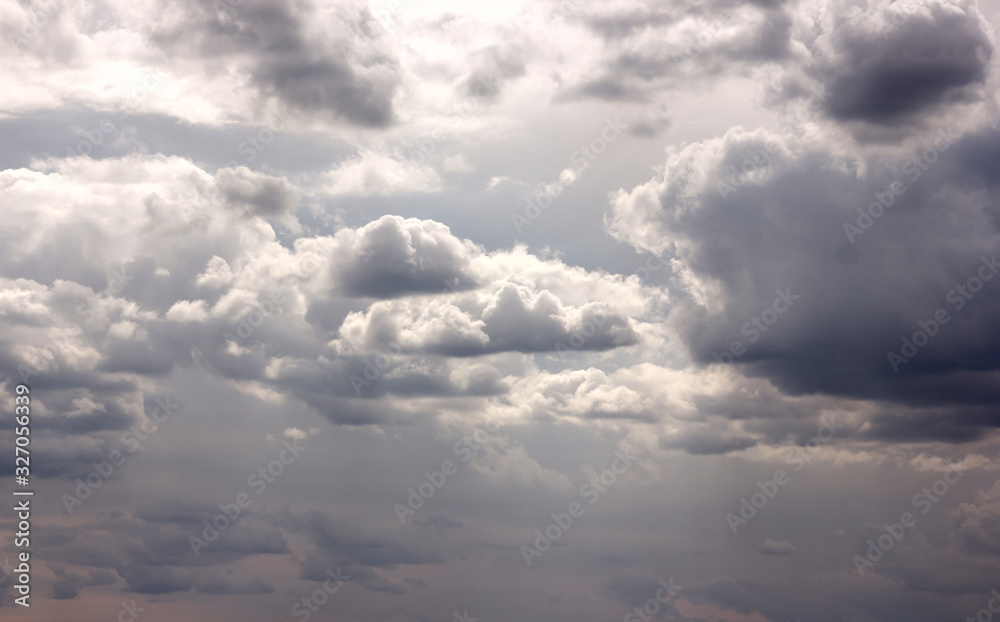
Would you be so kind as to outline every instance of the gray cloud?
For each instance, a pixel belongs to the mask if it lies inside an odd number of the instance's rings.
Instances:
[[[853,162],[850,167],[866,166],[865,177],[830,168],[831,155],[805,145],[790,148],[787,138],[738,133],[676,154],[667,168],[667,183],[653,181],[617,198],[609,222],[616,235],[640,248],[678,258],[687,276],[706,288],[717,288],[719,307],[711,311],[693,297],[674,307],[669,318],[698,362],[731,361],[749,374],[767,377],[791,393],[813,392],[938,405],[936,416],[928,412],[918,418],[931,426],[924,437],[976,438],[993,424],[975,413],[997,397],[990,372],[997,369],[996,345],[971,338],[992,322],[1000,290],[984,285],[973,301],[955,302],[956,288],[976,276],[998,251],[994,207],[986,198],[986,188],[996,183],[995,173],[968,169],[963,162],[987,140],[995,149],[1000,135],[978,129],[961,135],[950,129],[953,146],[915,152],[936,160],[933,168],[921,160],[922,171],[910,153],[877,162]],[[911,337],[940,308],[956,318],[896,372],[887,355],[901,350],[903,337]],[[864,232],[858,226],[859,214],[896,182],[906,189]],[[888,415],[877,422],[883,432],[893,427],[900,435],[921,435],[915,419],[900,427]],[[859,259],[846,265],[834,251],[852,245]],[[740,166],[749,171],[737,190],[729,173]],[[983,224],[974,234],[966,227],[969,219]],[[737,341],[744,349],[734,357],[729,348]],[[947,145],[938,133],[924,139]],[[863,233],[849,237],[845,224]],[[651,210],[645,202],[650,196],[658,204]],[[799,297],[785,302],[781,294]],[[905,249],[923,248],[919,255]]]
[[[289,2],[278,3],[250,0],[222,10],[193,2],[185,4],[182,16],[174,22],[154,24],[149,39],[165,52],[175,55],[196,52],[203,58],[232,59],[239,61],[261,95],[276,97],[298,112],[343,120],[365,127],[385,127],[394,121],[393,100],[398,86],[397,61],[387,53],[376,48],[365,49],[374,40],[366,33],[378,30],[364,27],[373,18],[368,10],[357,5],[343,6],[338,12],[321,14],[332,20],[320,22],[331,27],[328,31],[317,30],[318,8]]]
[[[810,71],[827,95],[822,108],[836,120],[892,125],[908,120],[941,104],[975,98],[985,83],[994,48],[986,30],[987,26],[974,5],[960,5],[953,3],[912,1],[855,12],[848,17],[837,18],[836,30],[829,35],[830,50],[817,50],[815,63]]]
[[[777,540],[765,539],[763,543],[757,548],[758,552],[764,555],[782,556],[795,554],[797,551],[796,547],[786,540]]]

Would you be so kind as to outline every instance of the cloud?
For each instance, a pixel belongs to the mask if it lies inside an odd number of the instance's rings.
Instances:
[[[357,157],[346,160],[337,167],[327,173],[324,191],[333,196],[386,196],[403,193],[433,193],[441,190],[442,182],[436,171],[428,165],[418,164],[385,154],[371,151],[362,151]]]
[[[765,539],[763,543],[757,548],[758,553],[765,555],[779,556],[794,555],[797,551],[796,547],[786,540],[777,540]]]
[[[875,4],[848,12],[845,3],[829,2],[824,7],[828,12],[821,17],[829,27],[804,36],[803,43],[810,48],[812,59],[806,71],[825,94],[823,109],[832,118],[842,122],[855,121],[878,125],[894,125],[905,122],[945,104],[980,98],[994,51],[988,26],[974,3],[937,0],[907,0],[886,5]]]
[[[124,578],[129,589],[135,592],[143,594],[164,594],[176,592],[182,592],[190,590],[193,584],[193,579],[190,572],[184,569],[168,566],[152,566],[137,564],[122,566],[117,572]]]
[[[971,554],[978,555],[1000,556],[1000,480],[988,490],[978,492],[974,503],[963,503],[950,513],[950,518],[962,547]]]
[[[943,426],[929,436],[964,428],[972,439],[983,432],[982,406],[996,398],[992,378],[998,368],[994,348],[972,337],[993,322],[1000,290],[983,283],[975,299],[956,302],[957,290],[984,270],[984,278],[994,276],[988,265],[998,249],[994,205],[987,200],[987,188],[997,184],[996,173],[966,166],[982,149],[1000,149],[1000,135],[975,128],[962,131],[952,128],[924,135],[925,146],[876,160],[833,152],[818,140],[735,129],[720,138],[669,150],[662,176],[615,196],[606,223],[614,237],[670,260],[677,279],[689,296],[671,309],[669,321],[696,361],[703,364],[731,361],[746,374],[767,377],[789,394],[819,391],[832,395],[873,398],[912,404],[931,401],[940,408],[924,422]],[[916,356],[894,369],[889,357],[939,309],[945,309],[950,320]],[[861,222],[859,214],[870,208],[878,217]],[[885,198],[893,184],[903,194]],[[853,260],[840,253],[845,247],[853,251]]]
[[[595,303],[576,309],[565,309],[557,298],[547,291],[537,291],[509,282],[497,282],[486,290],[464,296],[459,295],[450,301],[431,300],[426,302],[403,301],[374,303],[367,312],[349,314],[340,329],[340,338],[332,343],[341,352],[373,350],[381,343],[396,342],[406,352],[423,352],[454,356],[471,356],[504,351],[537,352],[564,349],[601,350],[637,344],[639,339],[626,318],[608,305]]]
[[[89,570],[85,576],[72,571],[61,565],[54,565],[50,567],[57,579],[53,586],[50,597],[57,600],[64,600],[77,598],[84,587],[112,585],[118,581],[114,573],[104,570]]]
[[[441,563],[441,557],[427,547],[416,544],[405,543],[384,537],[376,537],[339,519],[311,509],[302,515],[286,512],[281,515],[281,524],[292,532],[304,535],[313,547],[300,564],[300,578],[312,581],[327,581],[329,570],[341,568],[350,581],[369,591],[400,595],[406,591],[404,585],[385,579],[375,569],[394,570],[399,564],[420,565]]]
[[[626,4],[608,7],[585,7],[582,19],[600,38],[603,45],[599,69],[579,78],[560,96],[567,100],[579,98],[624,102],[654,102],[659,92],[682,89],[683,85],[716,79],[726,73],[744,71],[751,66],[790,59],[792,47],[793,18],[781,2],[768,3],[745,3],[709,8],[694,3],[682,8],[640,7]]]
[[[237,7],[211,7],[195,2],[187,2],[161,14],[149,28],[150,40],[164,52],[175,57],[232,62],[246,75],[261,96],[278,98],[295,111],[320,118],[343,120],[362,127],[386,127],[394,121],[393,99],[399,84],[397,61],[377,39],[368,35],[365,27],[373,18],[368,8],[355,3],[343,5],[334,11],[322,11],[314,3],[273,2],[246,0]]]
[[[217,174],[217,181],[226,207],[238,210],[244,210],[249,214],[266,217],[283,215],[293,210],[298,202],[298,194],[285,178],[278,178],[252,171],[243,165],[235,168],[221,169]]]
[[[343,229],[334,238],[334,247],[330,260],[332,269],[336,271],[339,287],[348,295],[388,298],[417,293],[439,293],[448,287],[467,289],[477,284],[470,270],[471,256],[478,251],[472,243],[454,238],[447,227],[439,223],[406,219],[396,216],[385,216],[357,230]]]
[[[46,619],[99,619],[126,602],[148,611],[171,606],[196,621],[220,611],[254,622],[308,602],[337,569],[350,579],[329,605],[343,618],[430,619],[452,610],[483,620],[608,620],[650,603],[670,575],[685,588],[653,616],[660,620],[944,620],[981,610],[1000,566],[996,474],[1000,281],[987,278],[1000,248],[1000,134],[993,6],[969,1],[702,0],[660,5],[592,0],[499,3],[302,0],[145,3],[0,3],[0,24],[6,34],[38,30],[0,71],[7,83],[0,133],[0,373],[11,413],[15,383],[31,386],[32,484],[40,501],[104,482],[72,516],[32,512],[33,592],[48,597]],[[851,558],[953,464],[969,473],[864,576],[853,572]],[[308,452],[197,556],[190,544],[250,480],[279,467],[282,444],[308,445]],[[780,468],[794,480],[734,537],[719,537],[726,516]],[[520,194],[556,178],[568,189],[528,231],[509,226]],[[626,143],[579,170],[568,163],[607,118],[625,119]],[[183,407],[136,449],[133,440],[166,397]],[[528,573],[519,546],[564,531]],[[13,605],[16,562],[3,561],[0,605]],[[408,503],[412,489],[425,503],[401,526],[393,504]],[[626,443],[642,449],[625,475],[612,464]],[[13,458],[14,428],[0,429],[0,449]],[[567,531],[563,517],[574,500],[586,510]],[[104,476],[114,450],[128,462]],[[450,459],[459,469],[436,486]]]
[[[510,32],[504,45],[491,45],[478,50],[470,60],[475,67],[465,80],[466,96],[482,98],[491,101],[499,97],[505,82],[514,79],[524,76],[526,72],[526,54],[521,45],[510,43],[510,39],[517,39],[518,33]]]

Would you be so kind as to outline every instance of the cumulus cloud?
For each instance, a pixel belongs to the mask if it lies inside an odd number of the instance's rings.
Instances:
[[[957,292],[971,279],[992,278],[997,242],[994,207],[985,190],[997,183],[996,174],[964,166],[978,152],[1000,148],[1000,135],[977,128],[963,132],[953,128],[927,136],[923,147],[876,160],[833,152],[817,142],[779,135],[734,130],[717,139],[671,151],[662,176],[616,196],[606,223],[615,237],[669,259],[689,298],[673,308],[669,319],[697,361],[704,363],[731,362],[751,374],[769,377],[790,392],[810,391],[908,402],[930,398],[942,406],[942,415],[959,427],[983,421],[979,412],[993,398],[994,347],[971,337],[993,321],[997,292],[982,281],[974,300]],[[951,318],[919,354],[900,363],[891,357],[940,308]],[[946,389],[960,377],[966,387],[958,394]],[[970,231],[968,222],[981,223]]]
[[[565,309],[557,298],[547,291],[537,291],[508,282],[496,282],[488,289],[449,300],[382,302],[373,304],[366,312],[348,314],[340,330],[340,339],[334,342],[334,347],[343,351],[362,351],[376,348],[379,343],[396,342],[406,352],[426,352],[456,356],[470,356],[502,351],[536,352],[563,349],[603,350],[638,343],[638,336],[625,317],[608,306],[596,303],[575,309]]]
[[[339,231],[334,237],[335,246],[330,259],[332,269],[336,272],[340,288],[349,295],[389,298],[406,294],[440,292],[447,288],[466,289],[476,284],[470,269],[471,256],[478,251],[472,243],[454,238],[447,227],[439,223],[403,219],[397,216],[385,216],[359,229]]]
[[[13,60],[0,68],[5,84],[0,129],[0,373],[10,413],[17,383],[30,385],[31,477],[40,511],[32,512],[33,593],[46,620],[107,619],[123,604],[200,620],[221,609],[252,622],[307,606],[336,571],[347,578],[323,612],[355,618],[428,619],[453,610],[481,619],[609,619],[659,604],[656,619],[943,620],[978,612],[998,573],[997,390],[1000,157],[994,10],[975,1],[703,0],[660,6],[591,0],[514,3],[279,1],[87,2],[0,4],[0,22]],[[864,577],[851,562],[954,467],[964,473]],[[567,190],[526,227],[510,227],[520,191],[557,178]],[[728,517],[780,470],[792,480],[730,538]],[[600,157],[581,156],[607,118],[626,119],[628,130]],[[230,524],[197,556],[190,545],[222,512]],[[5,560],[0,605],[11,605],[17,591]],[[665,576],[685,587],[667,603],[658,600]],[[13,457],[15,432],[0,428],[0,450]],[[542,547],[551,545],[525,570],[524,546]],[[621,470],[626,445],[643,455]]]
[[[838,121],[857,121],[879,125],[893,125],[908,121],[941,105],[980,98],[988,76],[988,67],[994,53],[988,25],[974,2],[956,2],[941,0],[908,0],[889,4],[867,3],[855,8],[840,2],[828,2],[821,17],[828,27],[803,36],[812,56],[805,72],[818,84],[812,89],[823,93],[823,111]],[[805,90],[796,92],[792,81],[788,94],[801,95]]]

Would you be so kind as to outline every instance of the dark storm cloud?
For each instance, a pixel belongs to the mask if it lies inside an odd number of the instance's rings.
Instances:
[[[969,100],[975,97],[977,88],[984,86],[994,48],[983,21],[974,5],[938,2],[918,3],[902,2],[867,13],[856,13],[849,19],[844,15],[831,37],[832,49],[828,57],[823,52],[812,71],[826,92],[825,111],[836,120],[892,125],[944,103]],[[872,28],[878,11],[886,21]]]
[[[991,266],[1000,249],[1000,233],[995,226],[997,207],[986,189],[996,183],[997,166],[967,167],[968,154],[998,148],[1000,134],[992,130],[973,131],[963,136],[945,127],[924,137],[926,146],[911,154],[866,163],[869,173],[860,179],[854,172],[859,163],[849,161],[839,170],[822,150],[804,146],[794,157],[765,134],[731,134],[711,145],[682,151],[670,162],[665,183],[652,182],[616,199],[612,227],[635,214],[641,203],[655,194],[659,207],[641,217],[649,219],[641,233],[618,232],[639,247],[674,255],[702,282],[720,286],[722,310],[710,313],[691,299],[676,304],[669,317],[698,362],[729,362],[749,374],[767,377],[791,394],[821,392],[834,395],[883,399],[924,406],[937,405],[949,423],[933,423],[921,416],[903,423],[884,416],[870,433],[880,437],[891,429],[901,437],[977,438],[997,421],[976,413],[999,399],[1000,341],[989,327],[1000,322],[1000,291]],[[947,311],[949,319],[917,353],[895,367],[888,353],[900,353],[905,344],[940,308]],[[837,249],[846,245],[857,252],[853,262],[838,259]],[[860,211],[874,204],[877,217],[858,223]],[[968,280],[980,291],[969,298]],[[892,196],[890,209],[876,204],[880,195],[887,204]],[[729,175],[743,165],[746,177]]]
[[[367,8],[356,5],[342,7],[339,11],[319,14],[315,7],[284,1],[245,0],[237,7],[211,6],[189,1],[180,23],[158,24],[151,29],[150,40],[166,52],[176,55],[196,52],[206,59],[230,58],[242,59],[255,86],[265,96],[276,96],[297,111],[343,119],[357,125],[375,128],[388,126],[394,121],[393,100],[398,84],[397,61],[386,53],[377,51],[370,45],[374,41],[363,28],[372,18]],[[313,27],[333,19],[332,32],[317,32]]]

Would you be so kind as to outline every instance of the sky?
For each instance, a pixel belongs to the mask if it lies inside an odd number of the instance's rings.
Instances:
[[[105,621],[653,622],[987,622],[1000,612],[1000,132],[1000,5],[993,0],[674,0],[540,0],[482,3],[447,0],[48,0],[0,0],[0,393],[4,492],[33,491],[0,504],[0,615],[4,620]],[[16,504],[30,498],[30,532],[21,536]],[[31,465],[15,462],[17,444],[27,441]],[[31,575],[15,570],[27,551]]]

